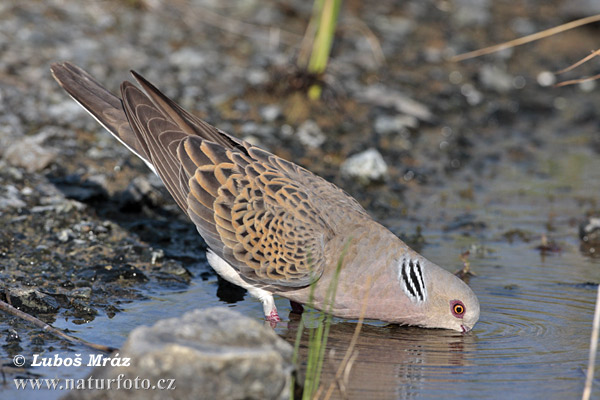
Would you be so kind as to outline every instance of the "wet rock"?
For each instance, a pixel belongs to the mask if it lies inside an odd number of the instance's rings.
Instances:
[[[11,343],[17,343],[21,341],[21,339],[18,332],[13,328],[9,328],[7,331],[6,337],[5,338],[6,342]]]
[[[445,225],[442,229],[446,232],[461,230],[462,231],[479,231],[486,228],[486,224],[482,221],[478,221],[475,215],[471,214],[464,214],[459,216],[458,216],[451,222]]]
[[[600,245],[600,217],[591,217],[579,225],[579,236],[582,242],[592,244]]]
[[[12,287],[8,289],[7,296],[11,305],[23,311],[34,314],[43,313],[56,313],[60,307],[58,303],[54,298],[39,291],[33,288],[26,288]]]
[[[151,327],[140,327],[131,332],[127,341],[115,357],[130,358],[130,366],[115,366],[98,368],[90,374],[95,378],[115,379],[121,374],[131,377],[139,376],[149,380],[153,384],[160,379],[173,379],[176,389],[160,391],[160,399],[289,399],[289,381],[293,367],[291,361],[293,348],[273,331],[254,320],[229,309],[217,307],[204,310],[195,310],[177,318],[161,320]],[[104,390],[76,390],[69,393],[64,399],[104,399],[108,392]],[[138,390],[110,391],[110,399],[148,399],[148,391]]]
[[[147,276],[139,269],[130,265],[126,264],[115,266],[110,265],[102,266],[97,266],[88,271],[92,274],[93,278],[105,282],[125,281],[138,282],[147,282],[148,280]]]
[[[326,136],[325,136],[316,122],[312,120],[307,120],[298,127],[296,134],[300,142],[307,147],[316,148],[322,145],[326,141]]]
[[[372,148],[354,155],[345,160],[341,167],[341,172],[343,176],[352,178],[365,185],[374,182],[384,181],[388,175],[388,168],[381,154],[376,149]]]
[[[98,311],[94,308],[90,306],[87,302],[80,299],[74,298],[76,299],[72,299],[71,304],[72,310],[71,315],[77,318],[81,318],[84,322],[88,322],[94,319],[98,315]]]
[[[91,296],[93,290],[89,287],[80,287],[74,289],[69,292],[69,296],[71,297],[84,299],[85,300],[89,300]]]

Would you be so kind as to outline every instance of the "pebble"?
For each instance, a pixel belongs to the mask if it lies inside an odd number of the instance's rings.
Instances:
[[[401,115],[391,116],[383,115],[379,116],[375,119],[374,128],[376,133],[383,135],[391,134],[400,132],[405,131],[408,129],[413,129],[418,127],[419,123],[417,119],[413,116],[407,115]]]
[[[326,136],[325,136],[316,122],[312,120],[306,120],[299,126],[296,132],[297,137],[300,142],[304,145],[311,148],[316,148],[322,145],[326,141]]]
[[[406,96],[398,91],[387,88],[379,84],[374,84],[367,87],[355,87],[356,96],[363,101],[376,105],[384,107],[393,107],[400,113],[409,115],[424,121],[433,121],[434,117],[432,113],[427,106]]]
[[[276,120],[282,116],[282,112],[280,107],[276,105],[266,105],[260,109],[260,114],[262,119],[267,122],[272,122]]]
[[[4,211],[10,209],[18,209],[23,208],[27,205],[21,198],[21,194],[15,186],[11,185],[7,185],[0,189],[0,211]]]
[[[363,152],[353,155],[343,162],[341,169],[341,174],[356,180],[360,183],[365,185],[374,182],[384,181],[388,175],[388,167],[379,151],[373,148],[371,148]]]
[[[494,90],[500,93],[505,93],[509,91],[513,88],[513,77],[504,70],[496,65],[485,65],[481,67],[479,74],[479,78],[483,86],[489,89]]]

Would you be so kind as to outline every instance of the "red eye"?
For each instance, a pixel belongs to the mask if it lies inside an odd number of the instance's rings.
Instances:
[[[461,301],[455,300],[451,302],[451,311],[454,316],[458,318],[463,318],[466,309],[464,305]]]

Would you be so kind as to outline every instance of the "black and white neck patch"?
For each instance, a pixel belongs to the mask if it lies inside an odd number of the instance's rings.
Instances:
[[[402,285],[402,287],[407,296],[414,302],[420,303],[425,301],[427,297],[426,285],[425,285],[422,267],[418,260],[406,259],[402,259],[399,265],[399,273],[398,277]]]

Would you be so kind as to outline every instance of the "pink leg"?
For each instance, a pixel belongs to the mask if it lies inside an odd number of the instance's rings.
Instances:
[[[302,314],[304,310],[303,305],[294,301],[290,300],[291,310],[292,313],[301,314]]]
[[[280,318],[279,316],[276,308],[273,308],[271,312],[266,316],[266,320],[274,330],[275,326],[276,327],[278,322],[280,322]]]
[[[276,308],[273,308],[271,312],[266,317],[267,321],[272,322],[280,322],[280,318],[279,316]]]

